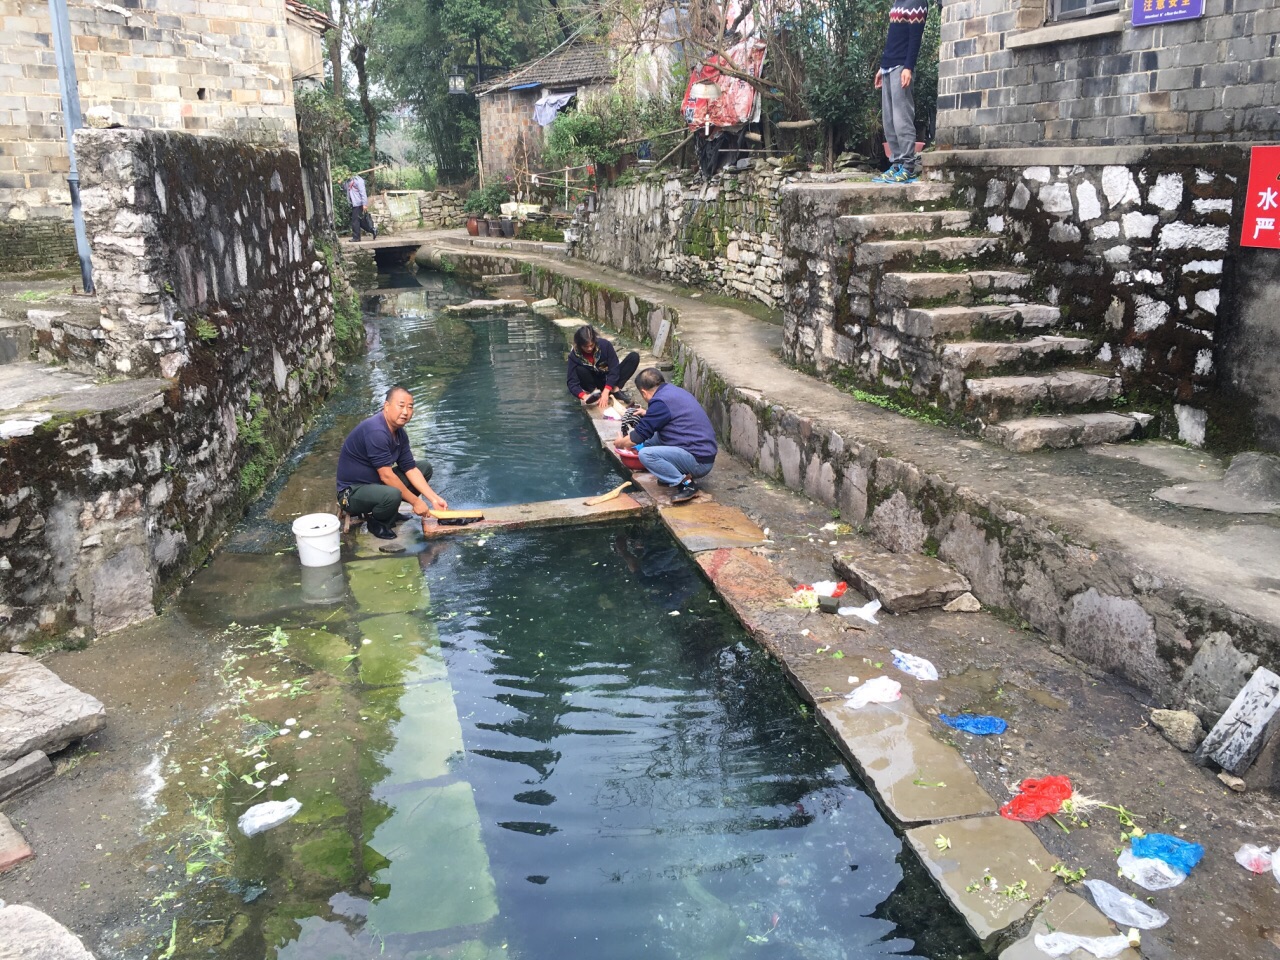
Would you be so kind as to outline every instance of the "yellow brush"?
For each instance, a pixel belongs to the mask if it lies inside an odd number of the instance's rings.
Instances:
[[[593,506],[615,499],[621,494],[624,489],[631,485],[631,481],[626,481],[610,491],[604,494],[584,500],[584,504]]]
[[[428,513],[443,525],[465,525],[485,519],[482,511],[478,510],[462,511],[429,509]]]

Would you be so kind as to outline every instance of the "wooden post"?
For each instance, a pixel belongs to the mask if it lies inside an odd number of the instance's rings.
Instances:
[[[564,200],[565,210],[569,212],[569,174],[570,170],[568,166],[566,166],[564,172]]]
[[[478,174],[478,183],[480,188],[484,188],[484,174],[482,160],[481,143],[479,139],[475,140],[476,147],[477,164]]]

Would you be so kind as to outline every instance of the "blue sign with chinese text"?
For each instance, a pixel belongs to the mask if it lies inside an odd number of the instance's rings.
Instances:
[[[1205,0],[1133,0],[1132,26],[1147,26],[1185,20],[1195,19],[1203,16]]]

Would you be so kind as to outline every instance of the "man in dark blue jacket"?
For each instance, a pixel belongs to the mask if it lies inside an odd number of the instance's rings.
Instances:
[[[634,373],[639,363],[639,354],[633,350],[621,361],[609,340],[600,337],[592,326],[584,325],[574,333],[574,347],[568,358],[566,380],[569,392],[587,404],[596,403],[601,410],[608,409],[611,395],[625,402],[630,402],[621,389]]]
[[[616,439],[613,444],[619,449],[636,448],[643,467],[664,484],[676,488],[671,497],[673,504],[685,503],[697,496],[698,489],[695,481],[709,474],[713,467],[718,450],[714,429],[708,417],[692,394],[680,387],[667,383],[661,371],[653,367],[644,369],[636,378],[636,385],[648,404],[647,410],[630,432]]]

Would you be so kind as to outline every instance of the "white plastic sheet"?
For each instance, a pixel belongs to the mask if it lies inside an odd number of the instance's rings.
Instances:
[[[1148,891],[1157,891],[1174,887],[1181,884],[1188,876],[1162,860],[1135,856],[1131,850],[1126,848],[1118,857],[1117,864],[1121,874]]]
[[[901,695],[901,684],[889,677],[881,676],[870,679],[847,695],[846,699],[851,708],[858,709],[872,703],[888,703],[899,699]]]
[[[1254,873],[1262,874],[1272,870],[1274,862],[1273,855],[1269,847],[1250,844],[1245,843],[1235,852],[1235,860],[1242,866]]]
[[[881,604],[879,600],[873,600],[868,603],[860,607],[839,607],[837,613],[842,616],[854,616],[872,624],[879,624],[873,615],[880,610]]]
[[[1153,929],[1161,927],[1169,921],[1168,915],[1124,893],[1112,885],[1104,881],[1092,879],[1083,881],[1092,894],[1099,910],[1110,919],[1122,926],[1144,929]]]
[[[940,678],[938,672],[930,660],[894,649],[890,651],[894,656],[894,666],[898,669],[921,680],[936,681]]]
[[[1051,957],[1057,958],[1067,956],[1079,948],[1102,960],[1106,960],[1117,956],[1131,945],[1127,937],[1119,935],[1103,937],[1086,937],[1055,931],[1049,934],[1036,934],[1035,939],[1036,947]]]
[[[284,801],[269,801],[257,804],[245,811],[238,820],[239,829],[246,836],[252,836],[285,823],[300,811],[302,803],[294,798],[290,798]]]

